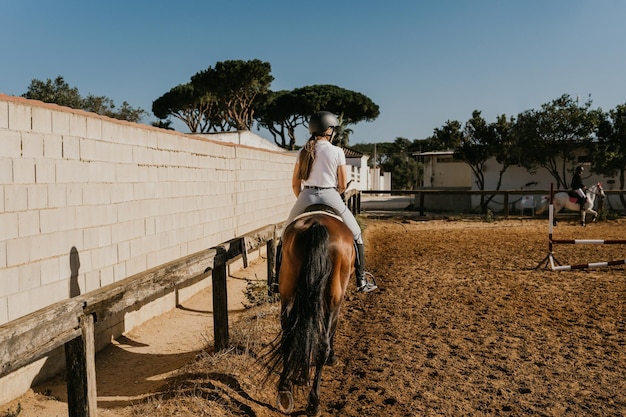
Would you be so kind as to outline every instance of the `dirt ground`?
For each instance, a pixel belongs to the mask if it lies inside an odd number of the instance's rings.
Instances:
[[[343,308],[335,348],[340,360],[336,366],[325,368],[321,392],[324,416],[563,416],[625,416],[626,408],[626,266],[556,272],[544,267],[548,248],[547,219],[517,218],[487,222],[480,219],[368,219],[364,223],[368,266],[377,279],[380,289],[370,294],[357,294],[352,285]],[[201,346],[212,339],[205,293],[202,299],[139,327],[97,356],[99,417],[164,416],[281,416],[274,406],[275,386],[261,384],[262,369],[254,357],[277,332],[278,309],[275,304],[233,312],[233,338],[238,348],[227,355],[201,351]],[[20,416],[54,417],[67,415],[63,381],[58,379],[35,389],[17,401],[0,407],[0,416],[8,415],[21,403]],[[554,245],[554,256],[562,265],[626,259],[625,245],[561,245]],[[555,229],[554,239],[626,239],[626,219],[593,223],[582,229],[574,220],[562,220]],[[240,273],[264,281],[264,264]],[[299,393],[293,417],[303,415],[307,393]]]

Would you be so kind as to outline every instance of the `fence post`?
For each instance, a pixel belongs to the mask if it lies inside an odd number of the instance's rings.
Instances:
[[[504,208],[504,214],[507,218],[509,215],[509,194],[508,192],[504,194],[504,204],[503,202]]]
[[[97,398],[96,387],[94,325],[94,316],[90,314],[79,317],[79,324],[81,331],[81,336],[75,338],[65,344],[68,403],[68,413],[69,417],[96,417],[97,413]]]
[[[214,264],[212,272],[213,300],[214,334],[214,350],[217,352],[226,349],[229,344],[228,311],[227,292],[227,269],[226,265],[227,257],[227,250],[221,245],[216,248],[216,254],[214,260]]]

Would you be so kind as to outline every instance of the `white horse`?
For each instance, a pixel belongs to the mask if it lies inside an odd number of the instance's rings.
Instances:
[[[553,198],[554,214],[555,215],[564,208],[569,210],[581,212],[581,225],[586,227],[586,216],[588,212],[593,215],[592,223],[597,219],[598,212],[593,209],[596,197],[604,198],[605,194],[601,183],[598,183],[586,189],[586,199],[582,211],[577,201],[577,197],[570,196],[569,193],[565,192],[556,193]],[[539,210],[536,211],[536,214],[540,214],[544,212],[549,202],[549,198],[543,199],[543,203]],[[556,219],[554,219],[554,225],[556,225]]]

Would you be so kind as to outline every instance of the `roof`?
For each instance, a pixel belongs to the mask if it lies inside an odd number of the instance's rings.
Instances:
[[[364,154],[362,153],[346,147],[341,146],[341,148],[344,152],[345,156],[348,158],[360,158],[364,156]]]

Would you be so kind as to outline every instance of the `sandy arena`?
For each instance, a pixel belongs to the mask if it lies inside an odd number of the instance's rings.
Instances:
[[[544,268],[542,261],[548,253],[547,219],[516,218],[487,222],[480,219],[411,220],[366,218],[365,233],[368,265],[381,289],[367,295],[357,294],[351,284],[338,330],[335,347],[340,360],[335,367],[325,368],[321,393],[323,415],[353,417],[378,416],[626,416],[626,266],[558,272]],[[209,312],[187,306],[198,314],[171,326],[160,317],[125,336],[125,341],[98,355],[99,417],[157,416],[281,416],[274,404],[275,386],[260,386],[260,372],[252,354],[238,354],[229,360],[197,352],[201,337],[177,337],[159,352],[131,354],[133,346],[153,344],[150,332],[165,340],[174,331],[193,335],[196,315],[201,315],[206,337]],[[67,415],[63,381],[53,381],[20,398],[21,416],[51,417]],[[554,258],[564,264],[626,259],[626,245],[555,245]],[[625,239],[626,220],[603,221],[580,228],[574,218],[561,220],[554,237],[560,239]],[[273,337],[277,328],[277,305],[267,305],[233,314],[233,321],[261,330],[251,345],[254,353]],[[293,416],[304,416],[305,395],[300,393]],[[0,416],[18,407],[15,401],[0,408]],[[152,375],[138,374],[138,367],[154,370]],[[141,398],[156,393],[147,403]],[[115,364],[117,372],[104,372]],[[196,362],[195,367],[178,362]]]

